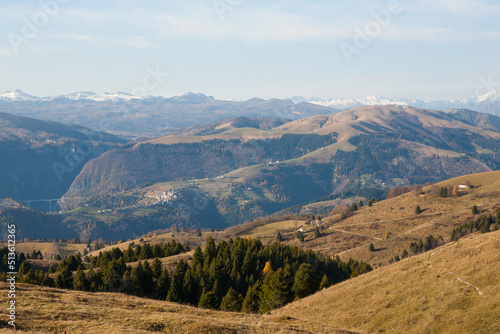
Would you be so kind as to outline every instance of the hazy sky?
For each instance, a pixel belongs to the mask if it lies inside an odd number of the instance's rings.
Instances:
[[[328,98],[339,97],[360,97],[377,94],[426,99],[458,99],[474,95],[481,77],[500,81],[500,2],[484,0],[403,0],[399,1],[355,0],[275,0],[135,0],[43,0],[30,2],[4,1],[0,2],[0,93],[17,87],[29,94],[41,96],[64,94],[77,91],[111,92],[120,91],[130,93],[138,87],[147,87],[147,94],[168,96],[181,95],[187,92],[201,92],[221,99],[282,98],[298,95]],[[148,73],[157,69],[170,74],[157,80]]]

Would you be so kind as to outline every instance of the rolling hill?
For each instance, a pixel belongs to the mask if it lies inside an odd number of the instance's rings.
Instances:
[[[105,329],[110,333],[146,333],[162,331],[177,333],[379,333],[387,332],[402,333],[440,332],[445,333],[494,333],[500,330],[498,321],[499,307],[499,284],[500,231],[487,234],[475,234],[426,253],[408,258],[399,262],[338,284],[265,315],[220,312],[189,307],[171,303],[109,293],[88,293],[19,284],[17,302],[18,331],[23,332],[60,332],[65,330],[71,333],[98,333]],[[0,300],[6,302],[7,295],[1,295]],[[1,288],[7,289],[6,283],[0,283]],[[2,319],[1,326],[6,327],[6,321]]]
[[[271,128],[233,119],[200,129],[157,138],[108,152],[86,164],[71,186],[65,197],[86,197],[123,195],[136,196],[138,205],[148,205],[149,199],[171,190],[187,189],[198,194],[204,204],[215,208],[219,215],[217,226],[229,226],[324,197],[330,200],[359,196],[366,199],[380,197],[391,187],[398,184],[407,185],[438,181],[461,175],[500,169],[500,133],[498,117],[465,110],[434,111],[400,106],[374,106],[358,108],[328,115],[315,116],[278,125]],[[187,204],[190,213],[182,226],[191,227],[211,227],[199,221],[200,205]],[[65,207],[71,209],[81,204],[75,204]]]
[[[382,268],[352,280],[344,282],[272,312],[272,316],[279,318],[288,317],[295,320],[339,326],[364,333],[495,333],[500,331],[498,316],[500,312],[499,296],[500,248],[500,231],[489,234],[477,234],[417,256],[406,259],[393,265]]]
[[[107,150],[115,148],[125,143],[124,139],[102,132],[94,131],[84,127],[75,125],[65,125],[57,122],[43,121],[31,118],[17,116],[5,113],[0,113],[0,172],[2,176],[0,180],[0,198],[11,198],[18,201],[38,199],[51,199],[61,197],[67,190],[86,162],[98,156]]]

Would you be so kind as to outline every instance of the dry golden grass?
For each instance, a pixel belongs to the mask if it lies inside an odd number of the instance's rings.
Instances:
[[[474,234],[426,253],[413,257],[339,284],[309,297],[288,305],[281,309],[273,311],[272,315],[278,317],[288,316],[298,319],[336,325],[353,330],[376,333],[500,333],[500,231],[488,234]]]
[[[83,253],[83,251],[86,247],[86,244],[74,244],[64,243],[42,242],[17,242],[16,245],[16,250],[18,253],[31,254],[33,250],[37,251],[41,251],[42,255],[58,254],[62,256],[62,257],[80,252]],[[4,243],[0,243],[0,248],[7,245]]]
[[[351,333],[333,326],[285,317],[273,317],[248,314],[221,312],[196,308],[172,303],[140,298],[116,293],[88,293],[47,288],[23,284],[18,284],[16,300],[16,321],[18,332],[23,333],[75,333],[151,333],[155,332],[170,333],[266,333]],[[1,318],[0,323],[2,333],[10,332],[6,327],[6,322]],[[7,293],[1,293],[0,301],[4,306],[7,302]],[[1,282],[0,289],[6,291],[7,285]]]

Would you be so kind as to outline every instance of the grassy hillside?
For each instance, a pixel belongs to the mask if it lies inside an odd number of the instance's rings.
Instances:
[[[375,333],[494,333],[500,332],[500,325],[498,321],[500,292],[499,282],[500,262],[500,231],[488,234],[476,234],[421,255],[413,257],[345,282],[272,312],[273,317],[288,317],[301,320],[339,326],[356,331]]]
[[[496,259],[500,258],[500,231],[487,234],[475,234],[429,252],[409,258],[331,287],[265,315],[218,312],[118,294],[104,293],[88,293],[17,284],[17,325],[20,333],[41,332],[100,333],[105,329],[108,333],[144,333],[157,332],[180,333],[417,333],[494,333],[500,331],[498,316],[500,312],[499,263]],[[0,302],[7,303],[4,293],[0,298]],[[1,282],[0,288],[7,289],[6,283]],[[5,327],[7,323],[3,319],[0,326]]]
[[[86,293],[48,288],[23,284],[19,284],[16,299],[16,325],[16,333],[61,333],[65,331],[69,333],[154,333],[163,332],[175,334],[221,333],[225,334],[244,333],[312,333],[348,334],[352,332],[342,330],[335,326],[286,318],[281,319],[249,314],[221,312],[195,308],[172,303],[139,298],[115,293]],[[11,329],[5,328],[6,323],[3,318],[0,322],[0,333],[10,333]],[[6,294],[1,294],[0,302],[7,303]],[[6,290],[7,284],[1,281],[0,288]]]

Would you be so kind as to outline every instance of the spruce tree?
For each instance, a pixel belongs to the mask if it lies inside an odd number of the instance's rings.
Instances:
[[[156,299],[162,300],[166,300],[167,295],[170,288],[170,278],[167,270],[165,269],[164,269],[158,280],[157,284],[156,293]]]
[[[82,268],[79,268],[73,280],[73,289],[76,290],[83,291],[87,291],[89,290],[89,286],[87,278]]]
[[[319,228],[320,227],[315,227],[314,233],[313,235],[315,239],[320,237],[321,235]]]
[[[63,289],[68,289],[72,288],[73,284],[73,277],[71,269],[66,265],[61,271],[56,278],[55,282],[57,287]]]
[[[248,288],[247,292],[242,304],[242,308],[241,311],[247,313],[257,313],[259,310],[259,300],[260,288],[260,284],[256,283]]]
[[[313,293],[318,290],[319,283],[312,265],[310,264],[302,264],[299,268],[295,275],[294,279],[294,283],[292,289],[295,295],[295,299],[303,298]]]
[[[350,208],[353,212],[358,210],[358,207],[355,202],[353,202]]]
[[[368,248],[369,252],[374,252],[375,250],[373,243],[370,243]]]
[[[223,298],[220,306],[220,310],[227,311],[235,312],[239,312],[241,310],[242,304],[242,299],[240,295],[232,288],[230,288],[227,293]]]
[[[201,296],[198,305],[198,307],[202,308],[213,309],[217,309],[218,307],[217,297],[213,291],[207,291],[209,292],[204,292]]]
[[[293,279],[291,268],[281,268],[276,271],[267,275],[264,279],[261,287],[261,291],[259,301],[259,313],[265,313],[277,308],[281,307],[292,301],[294,296],[292,289]]]
[[[420,214],[422,211],[419,205],[417,205],[415,209],[415,214]]]
[[[477,215],[479,212],[477,205],[474,205],[472,209],[472,214]]]
[[[319,289],[317,290],[323,290],[325,288],[329,287],[331,284],[326,274],[324,274],[319,286]]]
[[[158,279],[162,273],[162,261],[157,258],[155,258],[152,264],[152,269],[153,277],[156,279]]]

